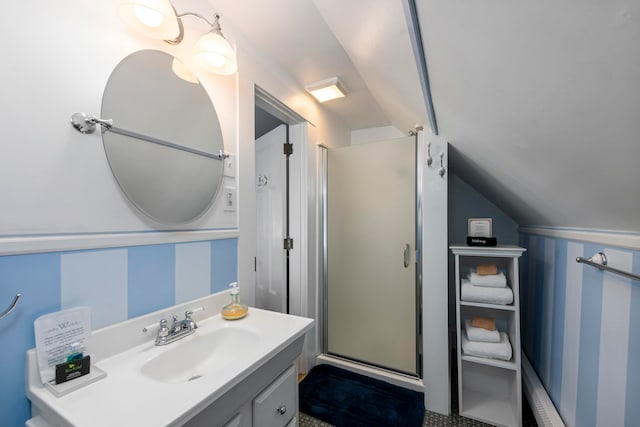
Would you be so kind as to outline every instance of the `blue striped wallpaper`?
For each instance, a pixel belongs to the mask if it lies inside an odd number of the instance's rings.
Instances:
[[[22,427],[30,415],[29,403],[24,394],[25,352],[34,345],[33,321],[40,315],[83,304],[92,308],[92,328],[98,328],[174,305],[182,294],[197,298],[226,289],[229,283],[237,280],[237,238],[201,242],[154,245],[107,249],[8,256],[0,257],[0,304],[8,304],[17,292],[23,295],[14,312],[0,322],[0,365],[4,369],[0,386],[0,424],[4,427]],[[200,283],[195,287],[177,278],[176,271],[189,271],[189,277],[197,277]],[[190,255],[176,257],[177,252]]]
[[[522,233],[520,237],[520,244],[528,249],[521,261],[522,280],[521,285],[521,323],[523,348],[565,423],[569,427],[608,426],[640,426],[640,320],[640,283],[575,261],[576,256],[589,257],[598,252],[605,252],[610,266],[640,274],[640,252],[614,247]]]

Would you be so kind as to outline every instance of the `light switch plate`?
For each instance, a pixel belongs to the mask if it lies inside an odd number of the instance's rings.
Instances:
[[[235,212],[237,203],[236,198],[236,187],[229,187],[225,186],[223,189],[223,195],[224,211],[229,212]]]
[[[229,154],[229,158],[228,156],[225,160],[224,158],[224,176],[231,177],[235,177],[235,169],[236,171],[235,162],[235,155],[233,154]]]

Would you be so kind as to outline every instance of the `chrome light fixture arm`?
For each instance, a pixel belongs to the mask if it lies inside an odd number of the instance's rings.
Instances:
[[[181,43],[184,37],[184,27],[181,18],[188,16],[196,17],[202,20],[208,24],[211,28],[210,32],[217,33],[224,37],[222,33],[221,27],[219,21],[220,16],[216,12],[215,16],[215,20],[212,24],[207,18],[199,14],[191,12],[186,12],[179,14],[175,13],[180,31],[179,35],[175,39],[169,40],[163,40],[169,44],[176,45]]]
[[[145,0],[120,0],[119,13],[123,21],[128,25],[146,36],[162,40],[170,44],[176,45],[182,42],[184,38],[184,27],[183,18],[190,16],[198,18],[206,23],[210,28],[206,34],[200,37],[196,43],[196,55],[203,64],[199,64],[204,70],[215,74],[230,75],[237,72],[237,59],[234,48],[223,35],[219,19],[220,15],[216,13],[212,22],[198,13],[190,12],[185,12],[178,14],[170,0],[156,0],[158,4],[152,6],[144,5],[151,10],[154,19],[157,14],[162,24],[158,25],[155,20],[148,17],[142,17],[135,12],[137,5]]]
[[[206,22],[212,29],[221,33],[221,27],[219,23],[219,18],[220,18],[219,14],[215,14],[215,19],[214,23],[212,23],[206,18],[199,14],[191,12],[184,12],[186,13],[179,14],[178,13],[177,18],[181,18],[187,16],[193,16],[198,18]]]

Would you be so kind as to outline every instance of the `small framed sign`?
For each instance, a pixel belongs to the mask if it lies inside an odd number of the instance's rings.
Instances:
[[[468,218],[468,237],[483,237],[487,238],[492,237],[492,218]]]

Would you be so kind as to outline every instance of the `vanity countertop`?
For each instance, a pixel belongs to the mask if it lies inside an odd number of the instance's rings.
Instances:
[[[198,321],[199,327],[194,334],[165,346],[155,346],[151,336],[142,343],[97,361],[95,365],[107,373],[105,378],[60,397],[55,396],[40,383],[34,349],[27,351],[27,397],[57,426],[76,426],[107,427],[132,425],[139,426],[179,426],[205,408],[312,328],[314,321],[310,319],[257,309],[250,308],[249,314],[241,320],[226,321],[218,314]],[[155,373],[164,374],[162,369],[151,369],[151,373],[143,373],[154,361],[160,361],[161,356],[168,360],[181,362],[162,365],[178,371],[174,376],[170,371],[164,378],[154,377]],[[204,345],[206,350],[211,346],[211,353],[222,351],[223,357],[202,362],[193,353],[200,353]],[[216,348],[216,339],[220,336],[231,337],[232,341],[221,339],[224,348]],[[248,345],[234,341],[232,337],[243,334]]]

